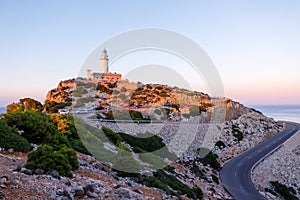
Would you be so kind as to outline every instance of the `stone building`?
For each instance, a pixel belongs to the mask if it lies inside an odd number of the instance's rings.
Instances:
[[[100,60],[100,72],[92,72],[89,68],[87,71],[87,78],[94,81],[104,83],[113,83],[121,80],[122,76],[121,74],[113,73],[109,72],[109,60],[108,56],[107,51],[105,48],[102,52],[102,54]]]

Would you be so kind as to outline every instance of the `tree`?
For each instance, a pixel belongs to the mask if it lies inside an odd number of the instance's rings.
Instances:
[[[0,119],[0,147],[6,149],[6,150],[11,149],[12,149],[15,151],[27,152],[31,150],[32,148],[31,146],[26,139],[18,135],[16,130],[8,126],[5,120],[4,119]]]
[[[56,132],[56,128],[52,122],[51,122],[49,117],[45,114],[40,112],[36,112],[29,109],[21,110],[23,109],[19,109],[11,113],[8,113],[4,114],[4,118],[9,126],[14,127],[21,131],[23,131],[22,136],[30,142],[33,143],[38,144],[42,143],[47,134],[52,134]]]
[[[22,98],[24,99],[20,99],[18,103],[13,103],[8,105],[7,108],[7,112],[13,112],[19,109],[23,109],[22,110],[26,109],[30,109],[34,111],[42,111],[43,109],[43,105],[39,102],[31,98]]]

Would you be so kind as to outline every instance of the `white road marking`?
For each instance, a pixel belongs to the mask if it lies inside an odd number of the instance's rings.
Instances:
[[[243,187],[241,185],[240,188],[242,191],[245,191]]]

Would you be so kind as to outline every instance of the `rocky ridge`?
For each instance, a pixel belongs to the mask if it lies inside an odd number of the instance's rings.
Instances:
[[[106,88],[100,87],[102,91],[96,89],[96,85],[86,80],[80,80],[80,85],[75,89],[74,80],[60,82],[57,88],[48,93],[47,100],[59,103],[63,103],[75,95],[79,97],[72,103],[81,103],[81,107],[89,107],[98,102],[100,106],[105,106],[117,101],[118,107],[128,106],[128,100],[121,100],[125,97],[135,92],[130,100],[135,106],[141,105],[143,109],[137,109],[144,114],[152,115],[156,118],[163,117],[154,112],[157,106],[164,108],[166,103],[179,105],[180,113],[176,107],[172,107],[171,117],[163,123],[140,124],[136,123],[115,123],[91,120],[90,116],[83,117],[85,122],[95,127],[105,126],[116,132],[123,132],[132,135],[149,132],[160,136],[165,144],[172,142],[174,148],[180,147],[179,151],[184,150],[178,159],[169,164],[175,168],[171,174],[191,188],[198,186],[203,190],[204,199],[229,199],[230,195],[224,189],[218,177],[218,171],[209,165],[201,163],[198,159],[200,155],[199,149],[211,129],[220,133],[210,139],[212,152],[218,156],[218,160],[221,164],[232,157],[252,147],[280,131],[281,127],[273,120],[240,104],[229,99],[220,99],[226,106],[226,121],[220,124],[209,124],[213,107],[213,100],[208,95],[198,92],[194,92],[158,84],[149,84],[130,89],[118,88]],[[20,167],[20,171],[14,171],[18,165],[23,165],[26,160],[26,155],[13,154],[6,152],[2,152],[0,157],[1,163],[0,174],[4,174],[1,180],[0,196],[16,199],[23,195],[25,200],[32,195],[39,199],[79,199],[84,198],[113,199],[177,199],[177,197],[171,196],[158,189],[147,187],[128,178],[119,177],[107,166],[99,162],[92,157],[77,153],[81,169],[74,172],[72,177],[66,177],[54,178],[55,173],[46,175],[42,173],[38,175]],[[183,117],[182,113],[190,114],[192,105],[198,105],[201,111],[195,116]],[[14,180],[18,180],[21,186],[14,187]],[[193,140],[189,143],[181,143],[188,139],[192,136]],[[148,105],[152,105],[154,109],[149,113]],[[216,145],[219,141],[225,145]],[[179,139],[175,140],[179,133]],[[186,195],[181,198],[187,199]]]

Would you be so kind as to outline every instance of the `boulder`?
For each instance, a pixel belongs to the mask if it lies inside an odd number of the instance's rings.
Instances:
[[[120,187],[122,188],[120,188],[115,191],[115,195],[116,194],[121,197],[124,198],[130,198],[131,197],[131,193],[132,191],[126,188]]]
[[[72,188],[72,192],[73,190],[75,194],[75,196],[79,197],[83,197],[85,192],[83,187],[81,186],[76,186]]]
[[[32,175],[33,174],[31,170],[26,168],[21,168],[21,171],[20,172],[25,174],[28,175]]]
[[[95,192],[87,191],[86,194],[88,197],[93,198],[98,198],[99,197]]]
[[[53,170],[48,173],[48,174],[52,176],[54,178],[60,179],[61,178],[58,171],[54,170]]]
[[[95,188],[94,185],[90,184],[86,186],[85,189],[86,191],[95,192]]]
[[[44,170],[40,169],[36,169],[34,172],[34,174],[39,175],[40,175],[44,174]]]

